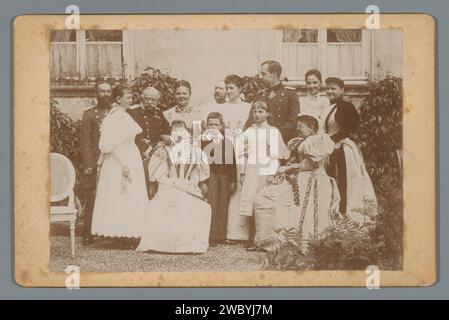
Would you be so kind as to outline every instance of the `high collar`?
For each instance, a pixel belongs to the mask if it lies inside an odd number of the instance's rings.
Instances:
[[[338,105],[342,102],[344,101],[343,98],[344,97],[340,97],[333,102],[331,102],[331,105]]]
[[[193,111],[193,107],[190,105],[189,105],[185,107],[181,107],[177,105],[175,107],[175,111],[178,113],[189,113]]]
[[[318,98],[320,95],[319,91],[317,94],[311,94],[309,91],[306,96],[307,97],[313,99],[318,99]]]
[[[149,111],[155,111],[160,109],[157,107],[146,107],[141,104],[140,103],[140,107],[144,112],[148,110]]]
[[[271,91],[275,91],[283,87],[283,85],[281,81],[280,83],[272,87],[269,87],[268,90]]]
[[[253,127],[258,128],[268,128],[269,126],[267,121],[265,121],[259,124],[255,123],[254,122]]]
[[[97,105],[97,109],[98,108],[105,111],[110,111],[112,109],[113,105],[109,105],[108,107],[101,105],[97,103],[96,107]]]
[[[240,97],[239,99],[233,102],[229,101],[227,103],[229,104],[236,105],[242,102],[243,101]]]

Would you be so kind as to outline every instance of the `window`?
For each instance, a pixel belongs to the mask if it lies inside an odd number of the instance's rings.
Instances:
[[[59,31],[51,31],[51,80],[57,80],[61,78],[68,79],[76,78],[78,76],[77,67],[77,56],[76,52],[77,48],[76,39],[76,34],[75,30],[63,30]]]
[[[284,74],[289,80],[303,81],[305,72],[310,69],[319,69],[324,77],[333,76],[338,76],[345,80],[362,81],[366,81],[366,75],[368,71],[365,67],[370,65],[369,60],[370,47],[369,34],[366,30],[356,29],[289,29],[287,30],[282,30],[282,38],[280,42],[279,58],[284,68]]]
[[[58,30],[51,33],[51,80],[58,82],[62,80],[75,80],[94,81],[100,78],[112,78],[119,79],[124,77],[123,44],[123,32],[119,30]]]

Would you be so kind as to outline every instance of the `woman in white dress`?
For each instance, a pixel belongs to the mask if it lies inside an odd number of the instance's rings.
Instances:
[[[308,115],[312,116],[318,120],[319,126],[319,133],[323,132],[324,121],[326,116],[330,110],[330,106],[329,99],[325,96],[320,95],[320,92],[322,84],[322,77],[320,71],[314,69],[308,70],[305,75],[305,79],[307,92],[307,95],[299,98],[300,102],[300,115]]]
[[[221,106],[219,112],[223,115],[223,119],[225,124],[225,132],[226,136],[233,141],[234,145],[243,132],[243,127],[246,121],[251,108],[250,104],[243,101],[241,97],[242,93],[242,79],[236,75],[228,75],[225,79],[226,90],[227,94],[227,102]],[[229,205],[228,214],[227,235],[228,243],[232,244],[241,241],[249,241],[251,230],[251,217],[240,215],[240,207],[242,191],[242,185],[240,179],[240,174],[237,174],[237,178],[236,189],[231,196]],[[242,168],[242,164],[237,164],[237,173],[241,172]]]
[[[334,144],[328,135],[318,135],[318,120],[308,115],[297,117],[298,137],[289,141],[288,146],[291,151],[291,156],[286,165],[279,168],[277,174],[267,179],[265,187],[259,191],[254,200],[254,205],[256,229],[255,244],[259,249],[270,251],[277,249],[283,242],[293,242],[301,247],[304,252],[310,239],[319,237],[328,228],[332,227],[334,223],[334,218],[338,217],[338,209],[340,197],[335,180],[327,175],[324,168],[325,159],[333,152]]]
[[[203,113],[199,107],[190,104],[190,100],[192,92],[191,86],[189,82],[184,80],[181,80],[177,82],[175,89],[175,97],[176,105],[168,110],[164,111],[164,116],[170,125],[172,121],[177,120],[184,121],[186,124],[188,130],[192,133],[193,125],[194,121],[198,123],[198,128],[201,129],[201,121],[205,119],[203,119]]]
[[[143,224],[145,228],[137,251],[154,251],[172,253],[204,253],[208,250],[211,219],[211,209],[204,196],[207,191],[206,181],[209,177],[209,167],[206,156],[200,148],[193,149],[192,143],[184,122],[175,119],[172,123],[172,145],[157,147],[150,159],[148,171],[150,182],[157,182],[158,186],[156,194],[152,200],[148,202],[146,219]]]
[[[99,144],[101,154],[99,162],[100,167],[99,172],[97,189],[92,221],[92,234],[101,236],[114,237],[137,238],[141,236],[142,219],[146,211],[147,197],[143,166],[139,150],[135,144],[135,136],[141,132],[141,128],[128,114],[125,110],[130,105],[132,98],[131,92],[122,86],[114,88],[112,96],[115,102],[112,109],[103,121],[100,128],[101,134]]]

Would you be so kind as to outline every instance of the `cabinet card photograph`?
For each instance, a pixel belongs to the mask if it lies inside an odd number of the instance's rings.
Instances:
[[[380,28],[369,27],[369,14],[322,15],[80,15],[78,27],[67,28],[67,16],[19,16],[14,22],[15,246],[15,281],[23,286],[150,287],[352,286],[356,287],[425,286],[435,283],[435,143],[434,20],[428,15],[380,14]]]

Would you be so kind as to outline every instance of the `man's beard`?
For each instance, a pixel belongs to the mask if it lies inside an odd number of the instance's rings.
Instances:
[[[111,98],[109,97],[99,97],[98,96],[97,101],[98,106],[106,108],[109,108],[111,105]]]

